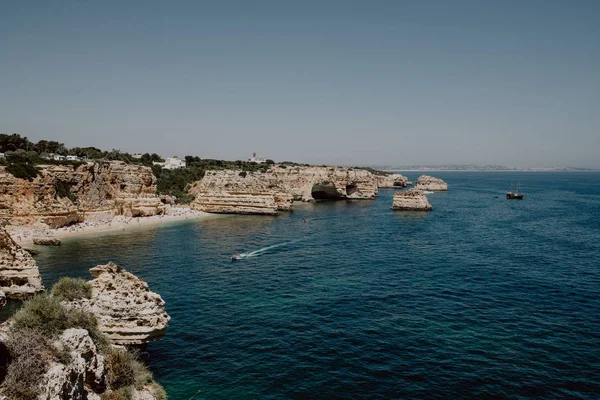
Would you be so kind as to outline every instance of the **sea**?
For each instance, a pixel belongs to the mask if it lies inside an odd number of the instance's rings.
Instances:
[[[381,190],[377,200],[298,203],[294,211],[276,216],[226,216],[208,220],[173,223],[137,231],[65,239],[60,247],[43,249],[36,259],[47,288],[63,276],[90,278],[89,268],[112,261],[141,277],[164,298],[171,321],[165,338],[147,345],[147,361],[156,379],[165,387],[171,399],[563,399],[600,399],[600,173],[498,172],[441,172],[433,174],[448,182],[449,192],[428,194],[432,213],[391,211],[393,189]],[[526,196],[522,201],[504,199],[513,181]],[[243,253],[243,259],[232,262],[233,253]],[[418,173],[405,173],[415,181]]]

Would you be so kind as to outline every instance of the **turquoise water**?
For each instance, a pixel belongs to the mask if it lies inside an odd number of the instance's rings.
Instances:
[[[88,268],[112,260],[145,279],[163,297],[172,320],[165,339],[148,345],[149,365],[172,399],[389,398],[599,398],[600,388],[600,173],[437,173],[449,183],[450,192],[429,195],[433,213],[404,213],[390,211],[393,190],[382,190],[378,200],[299,205],[295,212],[277,217],[236,216],[207,221],[181,223],[143,231],[73,239],[36,257],[46,286],[64,275],[89,277]],[[512,181],[519,181],[527,197],[522,201],[507,201],[502,197]],[[256,253],[240,262],[230,262],[230,255],[237,252]]]

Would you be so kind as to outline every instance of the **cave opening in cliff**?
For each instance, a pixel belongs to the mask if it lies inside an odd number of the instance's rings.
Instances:
[[[336,190],[335,186],[327,182],[319,183],[313,185],[311,192],[313,199],[318,200],[338,200],[343,199],[343,196]]]
[[[357,186],[353,184],[349,184],[351,185],[346,185],[346,195],[349,196],[350,196],[357,192]]]

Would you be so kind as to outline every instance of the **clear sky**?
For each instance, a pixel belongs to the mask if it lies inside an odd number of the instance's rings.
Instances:
[[[88,145],[131,152],[157,152],[163,155],[197,155],[204,158],[247,159],[253,151],[278,161],[289,160],[322,164],[390,164],[491,163],[512,166],[557,166],[600,167],[600,1],[519,0],[361,1],[344,0],[204,1],[18,1],[3,1],[0,10],[0,133],[21,133],[32,140],[57,139],[70,147]]]

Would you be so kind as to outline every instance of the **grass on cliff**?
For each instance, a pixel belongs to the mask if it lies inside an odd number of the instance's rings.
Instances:
[[[90,300],[92,292],[92,286],[83,279],[63,277],[53,286],[51,294],[55,297],[69,301],[78,300],[85,298]]]
[[[110,389],[103,398],[113,400],[129,399],[133,388],[138,390],[149,389],[157,399],[162,400],[167,398],[166,393],[162,387],[153,380],[152,374],[145,365],[139,359],[139,352],[118,348],[111,347],[105,354],[105,365],[107,372],[107,383]]]

